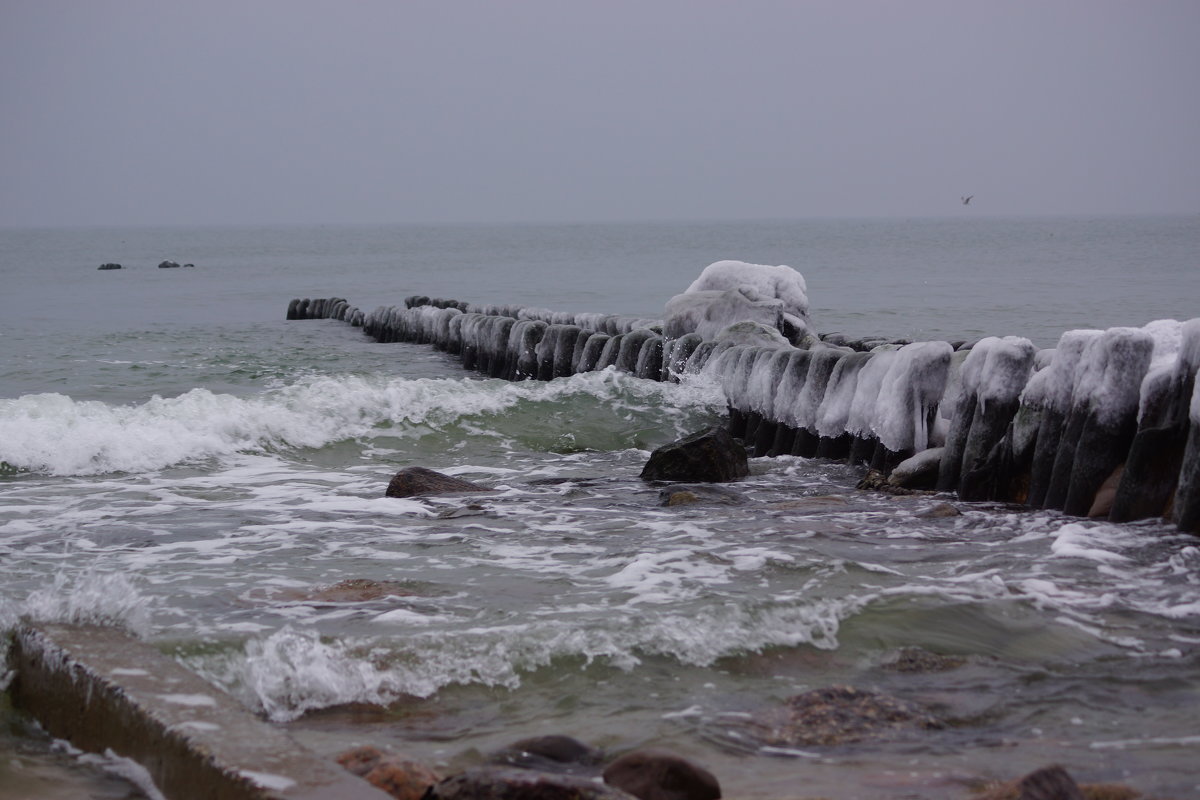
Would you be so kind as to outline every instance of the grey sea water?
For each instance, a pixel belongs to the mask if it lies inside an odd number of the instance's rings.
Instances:
[[[524,736],[563,732],[615,753],[641,745],[670,748],[709,766],[731,797],[965,797],[970,786],[1058,761],[1086,780],[1120,780],[1168,798],[1200,792],[1194,749],[1200,740],[1200,547],[1159,520],[1120,526],[989,504],[957,504],[959,517],[926,516],[944,497],[885,498],[855,491],[856,469],[798,458],[756,459],[740,505],[667,508],[636,478],[649,449],[721,418],[724,403],[715,385],[650,383],[608,372],[512,385],[464,373],[450,357],[420,346],[374,343],[341,322],[283,320],[290,298],[341,296],[365,310],[420,294],[484,302],[655,316],[711,262],[727,258],[793,266],[806,276],[817,330],[918,339],[1021,335],[1050,348],[1064,330],[1196,317],[1200,306],[1200,218],[1002,219],[965,216],[943,219],[644,224],[44,230],[0,230],[0,628],[21,618],[110,620],[126,625],[323,753],[366,741],[406,751],[448,770],[478,762],[488,752]],[[928,706],[947,726],[888,741],[825,747],[774,747],[747,736],[743,720],[802,691],[842,683],[881,690]],[[381,496],[390,474],[407,465],[434,467],[500,488],[496,495],[398,501]],[[391,596],[366,601],[314,599],[313,591],[350,578],[392,582]],[[909,674],[891,665],[909,647],[965,659],[956,670]],[[33,759],[40,741],[7,712],[0,754]],[[0,765],[0,788],[29,775]],[[196,266],[158,270],[164,258]]]

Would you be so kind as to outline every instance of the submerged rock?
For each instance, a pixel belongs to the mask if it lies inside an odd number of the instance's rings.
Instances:
[[[735,440],[725,428],[713,427],[688,436],[654,450],[639,477],[646,481],[726,482],[749,476],[748,458],[744,447]]]
[[[603,775],[605,783],[618,788],[642,800],[718,800],[721,796],[720,784],[711,773],[685,759],[668,753],[651,750],[639,750],[627,754],[614,761],[605,769]]]
[[[746,498],[740,493],[727,488],[710,485],[694,484],[690,485],[674,486],[661,490],[659,494],[660,505],[671,506],[694,504],[739,505],[746,503]]]
[[[915,704],[879,693],[843,685],[836,685],[800,694],[788,699],[782,708],[769,709],[738,723],[753,740],[762,745],[778,747],[837,745],[869,739],[883,738],[902,730],[939,729],[943,723]]]
[[[579,772],[590,772],[595,775],[594,769],[603,761],[603,753],[571,737],[563,735],[549,735],[519,740],[493,754],[490,759],[493,763],[546,772],[571,774]]]
[[[947,671],[959,668],[966,663],[966,659],[960,656],[950,656],[938,654],[916,647],[901,648],[890,660],[884,662],[881,666],[887,670],[904,673],[926,673]]]
[[[385,494],[389,497],[405,498],[409,497],[450,494],[492,492],[496,490],[422,467],[408,467],[397,472],[390,481]]]
[[[414,593],[404,584],[396,581],[379,581],[361,578],[343,580],[332,585],[305,592],[298,599],[302,599],[329,602],[363,602],[393,596],[399,597],[410,596]]]
[[[118,270],[123,268],[121,264],[117,263],[113,263],[105,263],[99,266],[97,270]]]
[[[961,516],[962,512],[954,506],[948,503],[938,503],[926,510],[917,514],[917,517],[923,519],[934,519]]]
[[[421,800],[429,789],[441,780],[440,776],[423,764],[395,754],[385,753],[374,747],[364,746],[340,754],[336,760],[342,766],[398,800]]]
[[[542,772],[511,767],[490,766],[473,768],[447,778],[433,786],[426,796],[426,800],[632,800],[634,796],[619,789],[588,778]]]

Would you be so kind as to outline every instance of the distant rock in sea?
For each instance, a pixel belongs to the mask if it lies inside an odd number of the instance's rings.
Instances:
[[[123,268],[121,264],[117,263],[113,263],[105,263],[99,266],[97,270],[118,270]]]

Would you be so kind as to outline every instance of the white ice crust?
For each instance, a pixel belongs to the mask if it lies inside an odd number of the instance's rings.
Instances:
[[[723,329],[737,322],[753,321],[778,329],[786,322],[800,330],[808,329],[808,301],[804,276],[790,267],[752,264],[728,260],[709,264],[685,292],[670,299],[665,309],[664,334],[670,339],[694,332],[709,340]]]
[[[896,351],[880,386],[871,427],[885,447],[894,452],[909,450],[921,451],[927,447],[930,439],[929,412],[939,401],[945,391],[953,350],[950,343],[932,341],[908,344]]]
[[[1152,358],[1155,340],[1151,334],[1140,328],[1115,327],[1107,330],[1100,336],[1092,340],[1084,351],[1077,368],[1072,402],[1074,406],[1087,405],[1102,425],[1118,425],[1123,416],[1136,410],[1139,402],[1141,386]]]

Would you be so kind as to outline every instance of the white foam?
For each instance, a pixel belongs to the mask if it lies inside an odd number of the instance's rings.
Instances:
[[[558,402],[576,396],[589,396],[618,405],[655,397],[666,414],[713,405],[714,397],[697,392],[698,384],[661,384],[607,370],[544,383],[441,379],[366,378],[359,376],[312,377],[247,398],[195,389],[173,398],[156,397],[138,406],[111,405],[95,401],[77,401],[59,394],[28,395],[12,400],[0,400],[0,460],[21,469],[55,475],[92,475],[113,472],[145,472],[206,459],[285,448],[315,448],[346,439],[370,438],[379,433],[376,426],[401,425],[447,426],[474,416],[497,416],[523,402]]]
[[[244,770],[240,770],[240,774],[262,787],[268,789],[279,791],[284,791],[296,785],[296,781],[281,775],[256,771]]]
[[[127,575],[117,572],[107,572],[97,568],[91,568],[71,578],[64,572],[57,572],[48,586],[32,591],[20,606],[20,613],[36,621],[81,623],[115,625],[144,636],[150,629],[149,601]]]
[[[192,707],[215,707],[217,704],[215,699],[211,695],[197,694],[175,694],[170,693],[157,695],[164,702]]]

